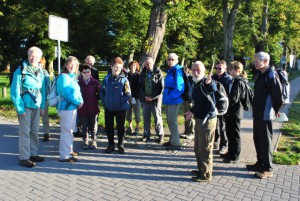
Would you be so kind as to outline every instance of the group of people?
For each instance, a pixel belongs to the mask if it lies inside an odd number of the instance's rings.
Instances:
[[[119,154],[124,154],[125,121],[128,121],[127,133],[139,133],[140,109],[143,109],[143,118],[144,124],[143,141],[148,142],[151,137],[151,113],[154,118],[154,127],[156,134],[156,142],[162,144],[168,150],[181,150],[180,137],[177,118],[180,105],[184,105],[185,125],[185,135],[194,135],[194,148],[197,164],[197,169],[192,171],[194,181],[208,181],[212,179],[213,156],[212,152],[214,147],[218,150],[225,163],[238,163],[241,150],[240,125],[244,110],[241,101],[245,95],[247,80],[247,76],[240,62],[234,61],[227,66],[226,61],[220,61],[215,65],[216,75],[206,74],[206,69],[202,61],[195,61],[191,68],[191,75],[185,80],[183,68],[179,63],[177,54],[169,53],[167,60],[168,68],[165,78],[160,68],[155,67],[153,58],[147,57],[143,63],[142,69],[137,61],[130,62],[128,70],[124,68],[124,62],[119,56],[112,60],[110,69],[100,85],[98,71],[93,66],[95,58],[91,56],[87,57],[84,65],[80,65],[76,57],[69,56],[62,71],[57,78],[57,91],[60,103],[56,106],[60,120],[60,136],[59,149],[61,162],[76,162],[78,153],[73,150],[73,133],[79,120],[82,127],[83,149],[96,149],[99,108],[99,100],[104,105],[105,129],[108,140],[108,145],[104,153],[110,153],[115,150],[114,131],[116,121],[116,127],[118,139],[117,149]],[[28,60],[23,63],[23,67],[16,70],[13,77],[11,97],[18,114],[19,126],[19,165],[32,168],[38,162],[44,161],[44,157],[38,155],[38,141],[39,118],[42,114],[46,125],[47,119],[44,111],[47,110],[46,91],[50,81],[48,73],[43,70],[42,51],[36,47],[31,47],[28,51]],[[282,104],[280,83],[276,77],[273,69],[269,67],[270,55],[264,52],[260,52],[255,55],[254,65],[260,72],[254,86],[253,116],[254,140],[257,156],[257,162],[253,165],[247,165],[247,169],[256,171],[255,176],[259,178],[272,177],[272,120],[274,116],[278,116]],[[216,82],[223,84],[229,100],[229,107],[227,113],[223,115],[218,115],[215,108],[215,103],[210,100],[215,100],[214,93],[218,90]],[[164,133],[161,108],[164,103],[170,135],[168,141],[164,142]],[[45,128],[44,142],[49,140],[49,127]],[[181,97],[186,86],[189,88],[187,98]],[[135,129],[132,122],[133,113],[135,117]]]

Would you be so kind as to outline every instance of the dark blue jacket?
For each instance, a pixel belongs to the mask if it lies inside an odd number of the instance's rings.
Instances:
[[[129,109],[129,101],[131,98],[131,94],[130,85],[128,80],[122,71],[119,76],[116,77],[109,73],[104,77],[103,83],[100,89],[100,96],[101,100],[104,105],[104,108],[112,112],[117,111],[125,110]]]
[[[220,78],[217,74],[214,74],[212,77],[212,79],[213,79],[221,83],[224,87],[228,96],[229,92],[229,86],[232,80],[232,77],[226,72],[224,72],[221,76]]]
[[[281,108],[283,104],[282,91],[281,92],[282,89],[281,84],[279,78],[276,77],[276,74],[274,70],[270,67],[263,73],[259,72],[258,76],[255,82],[254,88],[253,111],[253,117],[265,120],[270,120],[274,119],[274,110],[276,114]]]

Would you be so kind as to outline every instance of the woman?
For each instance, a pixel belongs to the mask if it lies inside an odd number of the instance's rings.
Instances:
[[[60,140],[59,144],[60,158],[60,162],[77,162],[77,158],[73,157],[78,154],[73,151],[73,138],[74,140],[73,132],[75,128],[76,124],[77,109],[81,108],[83,104],[83,101],[79,86],[77,82],[77,74],[79,63],[76,57],[69,56],[66,61],[65,65],[62,71],[57,80],[57,91],[58,95],[61,99],[56,108],[57,108],[58,114],[60,118]]]
[[[132,99],[130,102],[130,107],[128,111],[127,109],[126,120],[127,120],[129,124],[129,128],[127,129],[127,133],[130,134],[132,133],[132,109],[134,113],[136,125],[134,133],[136,136],[139,132],[139,124],[141,120],[140,117],[140,109],[141,105],[139,99],[139,83],[138,83],[140,75],[139,73],[140,71],[140,66],[138,62],[136,61],[132,61],[131,63],[130,61],[129,68],[130,70],[128,74],[128,78],[130,85],[132,97]]]
[[[28,61],[23,62],[22,66],[17,69],[14,73],[11,87],[10,94],[11,98],[18,115],[19,127],[19,165],[30,168],[35,166],[37,164],[34,162],[40,162],[44,161],[44,157],[38,156],[38,150],[39,142],[38,135],[39,123],[40,115],[43,115],[44,111],[45,103],[45,93],[44,76],[43,71],[39,63],[41,59],[42,55],[42,50],[37,47],[31,47],[28,51]]]
[[[100,94],[101,100],[104,105],[105,111],[105,128],[108,139],[108,146],[104,153],[110,153],[115,150],[114,135],[114,118],[116,118],[117,129],[118,135],[118,151],[120,155],[125,153],[124,145],[125,121],[126,112],[129,108],[129,102],[131,98],[131,94],[129,82],[122,70],[123,68],[123,61],[120,57],[116,57],[112,62],[111,71],[106,76],[103,81],[103,85],[101,87]]]
[[[83,150],[87,150],[88,148],[92,149],[96,149],[97,147],[97,141],[96,143],[98,125],[97,118],[98,120],[98,115],[100,111],[98,104],[99,97],[100,83],[90,75],[92,70],[91,67],[87,65],[84,65],[80,67],[81,78],[80,76],[79,80],[79,84],[84,102],[83,106],[78,111],[79,120],[80,120],[82,127],[83,142],[83,146],[82,148]],[[89,130],[91,133],[91,140],[92,140],[89,144]]]
[[[232,81],[229,86],[229,92],[228,96],[229,100],[229,105],[227,113],[225,114],[225,118],[226,132],[228,140],[228,152],[225,154],[221,154],[221,157],[223,157],[225,163],[235,163],[239,162],[239,158],[241,150],[241,143],[240,130],[241,120],[243,117],[244,110],[241,101],[245,96],[247,77],[246,71],[243,71],[243,65],[239,62],[235,61],[230,63],[229,68],[229,72],[232,77]]]
[[[44,134],[43,141],[45,142],[49,141],[50,133],[49,123],[49,119],[48,110],[49,110],[47,100],[45,100],[45,105],[44,114],[42,115],[42,119]],[[47,92],[47,90],[50,84],[50,77],[48,71],[46,69],[46,60],[43,56],[39,62],[43,70],[44,76],[44,78],[45,88]]]

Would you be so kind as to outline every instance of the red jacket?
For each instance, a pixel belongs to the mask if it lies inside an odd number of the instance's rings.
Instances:
[[[98,81],[92,77],[91,77],[89,82],[87,86],[84,81],[83,78],[79,78],[79,82],[78,83],[80,87],[82,96],[84,101],[82,108],[78,109],[78,115],[81,116],[97,115],[100,111],[98,101],[99,101],[99,97],[100,85],[99,81]]]

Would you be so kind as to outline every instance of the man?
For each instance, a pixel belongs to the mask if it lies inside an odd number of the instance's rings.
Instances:
[[[215,133],[214,149],[215,149],[219,150],[219,154],[226,154],[228,150],[228,141],[225,128],[225,120],[224,115],[218,115],[217,118],[217,127]],[[230,75],[226,72],[227,70],[227,66],[225,61],[222,60],[217,63],[215,68],[217,73],[213,75],[212,78],[213,79],[219,82],[223,85],[225,89],[227,94],[229,94],[229,86],[232,81],[232,79]]]
[[[144,132],[143,137],[146,142],[150,140],[150,135],[151,113],[153,114],[154,118],[156,135],[158,136],[157,143],[162,143],[164,140],[164,134],[162,116],[161,112],[162,98],[162,93],[164,86],[162,71],[158,68],[154,68],[154,61],[152,57],[147,57],[144,63],[144,67],[140,75],[139,80],[140,91],[139,98],[142,103],[143,110],[144,128]]]
[[[192,66],[193,81],[194,81],[192,97],[193,101],[193,106],[189,112],[185,113],[187,120],[191,119],[194,115],[195,123],[195,131],[194,148],[197,164],[197,170],[193,170],[192,173],[195,176],[191,178],[193,181],[202,182],[209,182],[212,178],[213,156],[212,150],[213,150],[214,135],[216,127],[217,119],[214,103],[209,100],[211,100],[207,96],[213,95],[213,92],[217,90],[216,84],[211,79],[210,74],[206,79],[205,74],[206,70],[204,64],[200,61],[196,61]]]
[[[94,67],[95,59],[93,56],[89,55],[88,55],[85,60],[85,64],[87,64],[92,70],[91,74],[93,78],[99,81],[100,83],[99,78],[99,73],[97,69],[97,68]]]
[[[247,170],[256,171],[255,176],[256,177],[261,179],[265,178],[273,177],[272,168],[272,158],[273,160],[272,151],[272,138],[273,134],[272,127],[272,121],[274,118],[279,116],[279,111],[283,104],[282,96],[281,87],[280,81],[276,75],[275,71],[269,66],[270,56],[268,53],[262,52],[255,53],[254,62],[256,69],[260,71],[257,78],[255,82],[254,90],[253,111],[253,137],[256,151],[257,155],[257,162],[252,165],[246,165]]]
[[[178,63],[178,56],[174,53],[170,53],[167,60],[168,66],[167,74],[164,81],[165,87],[163,94],[163,104],[165,104],[167,120],[167,122],[170,132],[170,136],[169,141],[163,144],[169,150],[177,150],[181,149],[180,144],[179,132],[178,127],[178,122],[177,118],[178,114],[178,109],[179,105],[183,102],[181,95],[184,91],[184,82],[182,68]]]

